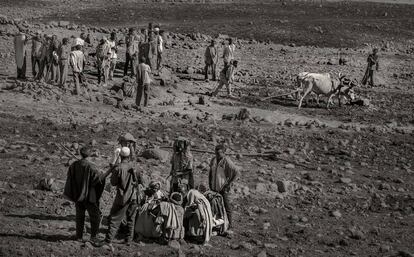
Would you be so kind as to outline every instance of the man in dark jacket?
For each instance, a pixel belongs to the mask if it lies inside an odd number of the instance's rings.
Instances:
[[[75,203],[76,211],[76,240],[82,240],[85,220],[85,212],[87,211],[89,215],[91,226],[91,242],[97,242],[97,238],[101,217],[101,213],[99,207],[99,201],[104,189],[104,179],[108,174],[101,174],[93,163],[89,159],[92,153],[92,148],[87,146],[80,149],[82,159],[74,162],[69,168],[64,193],[66,197]],[[109,169],[107,173],[111,172]]]
[[[133,164],[129,162],[130,148],[126,147],[122,147],[120,153],[121,163],[115,166],[111,178],[111,185],[116,187],[116,194],[113,205],[110,211],[108,229],[105,240],[106,244],[111,244],[111,241],[114,239],[123,219],[126,215],[127,230],[127,234],[125,239],[125,243],[130,243],[133,238],[134,225],[137,206],[137,190],[138,184],[143,184],[142,177],[134,171]]]

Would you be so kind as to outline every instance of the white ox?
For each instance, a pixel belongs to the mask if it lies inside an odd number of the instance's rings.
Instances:
[[[354,81],[347,79],[339,74],[339,79],[334,78],[333,79],[329,73],[316,73],[302,72],[297,75],[296,80],[298,89],[297,98],[299,101],[298,107],[300,109],[303,101],[306,96],[311,93],[315,93],[317,96],[317,100],[319,104],[319,95],[323,95],[328,97],[327,107],[328,109],[331,102],[333,96],[337,95],[338,97],[339,105],[341,105],[341,101],[340,97],[343,96],[350,99],[354,97],[353,89],[352,88],[357,85]],[[301,92],[303,92],[303,95],[299,98]]]

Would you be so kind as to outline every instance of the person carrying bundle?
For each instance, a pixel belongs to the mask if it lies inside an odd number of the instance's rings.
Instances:
[[[194,189],[193,164],[194,160],[191,152],[190,145],[190,141],[183,137],[178,137],[175,141],[173,146],[174,150],[173,155],[171,159],[171,170],[170,174],[171,178],[170,187],[170,193],[174,192],[178,192],[179,186],[181,184],[187,184],[187,190]]]

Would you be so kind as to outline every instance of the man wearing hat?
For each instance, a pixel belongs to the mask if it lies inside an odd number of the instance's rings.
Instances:
[[[83,237],[85,218],[85,212],[87,211],[89,215],[91,226],[91,236],[90,238],[92,242],[96,243],[99,230],[101,215],[99,207],[99,202],[104,189],[105,181],[104,181],[109,172],[109,171],[105,174],[101,174],[93,163],[89,159],[93,152],[92,148],[88,146],[80,148],[80,152],[82,159],[74,162],[69,168],[67,175],[67,179],[64,190],[64,196],[75,203],[76,211],[76,239],[81,241]]]
[[[225,153],[226,149],[225,145],[217,145],[215,149],[215,157],[211,161],[210,165],[209,180],[209,184],[210,190],[218,193],[222,195],[229,223],[229,228],[232,224],[232,209],[230,195],[230,191],[233,181],[239,176],[240,172],[240,168],[235,165]]]
[[[211,68],[212,77],[213,81],[216,81],[216,68],[218,60],[218,49],[217,49],[215,40],[212,40],[210,45],[206,48],[205,55],[205,80],[208,80],[208,70]]]
[[[113,239],[114,239],[123,219],[125,218],[127,223],[127,234],[125,239],[125,243],[130,243],[133,239],[133,235],[137,204],[137,195],[138,191],[137,189],[139,184],[143,185],[143,180],[140,174],[135,172],[133,165],[129,160],[131,149],[127,147],[122,147],[120,153],[121,163],[116,165],[113,169],[113,172],[111,178],[111,185],[116,187],[116,195],[112,207],[110,211],[108,229],[105,240],[106,243],[110,244]]]

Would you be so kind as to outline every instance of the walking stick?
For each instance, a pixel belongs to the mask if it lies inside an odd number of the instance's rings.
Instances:
[[[68,148],[61,143],[59,143],[58,146],[60,146],[68,153],[73,157],[78,160],[79,160],[79,157],[75,156]]]

